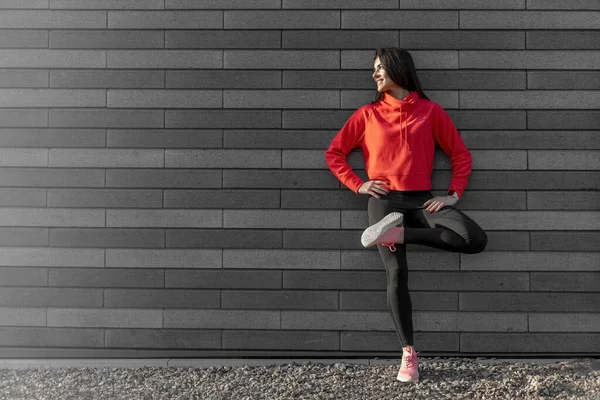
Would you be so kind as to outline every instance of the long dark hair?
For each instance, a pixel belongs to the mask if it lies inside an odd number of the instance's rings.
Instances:
[[[379,57],[382,66],[390,77],[396,84],[410,92],[417,91],[420,97],[429,100],[422,88],[415,69],[413,60],[410,54],[407,50],[395,47],[383,48],[376,49],[374,60]],[[375,99],[372,103],[376,103],[383,98],[383,93],[377,92]]]

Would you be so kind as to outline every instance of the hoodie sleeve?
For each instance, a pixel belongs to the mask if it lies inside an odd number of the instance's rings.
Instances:
[[[334,138],[325,153],[325,159],[329,168],[336,177],[347,187],[358,194],[358,188],[365,182],[358,176],[354,172],[347,161],[347,155],[355,148],[360,146],[362,142],[367,119],[367,111],[364,106],[354,112]]]
[[[452,176],[450,185],[448,189],[456,192],[460,198],[467,186],[469,176],[472,170],[472,155],[466,147],[463,141],[450,117],[443,108],[436,103],[433,113],[433,135],[435,140],[450,158],[452,170]]]

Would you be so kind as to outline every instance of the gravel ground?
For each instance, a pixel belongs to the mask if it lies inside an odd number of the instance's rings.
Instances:
[[[395,379],[400,365],[364,365],[343,363],[327,364],[315,362],[291,363],[281,365],[193,368],[185,367],[103,368],[58,368],[0,369],[0,399],[12,400],[51,399],[69,400],[102,399],[153,399],[186,400],[190,399],[219,400],[339,399],[343,400],[364,399],[506,399],[514,400],[539,399],[571,399],[600,400],[600,372],[597,359],[581,359],[543,364],[505,362],[494,364],[484,364],[468,358],[432,358],[420,357],[420,381],[416,383],[401,383]]]

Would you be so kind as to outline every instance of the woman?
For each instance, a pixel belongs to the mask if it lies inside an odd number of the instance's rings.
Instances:
[[[452,121],[443,108],[425,96],[416,73],[411,55],[406,50],[395,48],[376,49],[373,77],[377,86],[376,100],[360,107],[351,116],[332,141],[324,156],[331,171],[343,184],[356,193],[369,195],[368,206],[369,227],[364,231],[361,240],[364,247],[376,245],[387,271],[387,301],[403,350],[402,362],[397,379],[403,382],[418,381],[418,358],[413,343],[412,305],[408,289],[408,270],[406,258],[406,243],[420,244],[450,251],[473,254],[483,251],[487,244],[487,235],[472,219],[453,207],[465,190],[472,167],[472,158]],[[436,142],[451,159],[452,176],[447,195],[434,197],[430,191],[435,147]],[[353,172],[346,159],[347,154],[356,147],[361,147],[369,180],[365,182]]]

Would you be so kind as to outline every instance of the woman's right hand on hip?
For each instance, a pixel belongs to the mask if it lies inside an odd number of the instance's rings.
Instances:
[[[382,185],[390,185],[390,183],[385,181],[377,180],[371,180],[365,182],[359,187],[358,192],[360,194],[368,194],[379,199],[382,198],[377,194],[387,195],[391,190]]]

